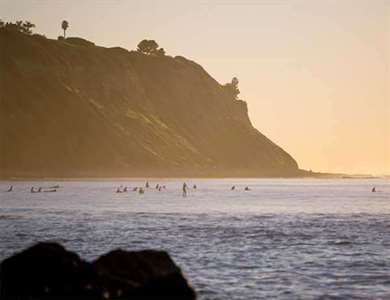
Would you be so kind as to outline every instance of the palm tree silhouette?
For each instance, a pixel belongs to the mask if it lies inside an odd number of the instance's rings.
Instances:
[[[69,23],[65,20],[63,20],[62,23],[62,28],[64,32],[64,39],[66,36],[66,30],[69,26]]]

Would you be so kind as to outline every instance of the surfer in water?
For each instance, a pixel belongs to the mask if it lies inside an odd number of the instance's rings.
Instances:
[[[42,187],[40,187],[36,190],[33,188],[35,187],[31,187],[31,188],[30,192],[33,193],[37,193],[42,192]],[[46,192],[45,190],[44,192]]]
[[[184,181],[182,188],[183,193],[183,197],[186,197],[187,195],[187,189],[188,187],[186,183]]]
[[[371,191],[374,192],[376,192],[376,188],[374,186]]]
[[[246,186],[244,190],[246,191],[250,191],[249,187],[247,185],[247,188]]]
[[[231,188],[231,190],[235,190],[235,186],[233,185]]]
[[[149,183],[150,182],[146,181],[145,186],[147,188],[149,188]]]
[[[7,191],[8,192],[12,192],[13,190],[13,186],[11,185]]]

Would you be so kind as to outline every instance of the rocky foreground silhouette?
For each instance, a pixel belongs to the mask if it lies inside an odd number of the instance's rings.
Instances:
[[[0,299],[127,299],[196,299],[196,294],[183,275],[180,269],[165,251],[147,250],[134,252],[115,250],[108,253],[91,262],[85,261],[75,253],[68,251],[62,246],[56,243],[45,243],[37,244],[4,260],[0,265]]]

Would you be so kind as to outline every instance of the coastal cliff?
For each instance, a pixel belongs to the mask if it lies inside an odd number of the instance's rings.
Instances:
[[[90,177],[177,176],[299,176],[303,173],[290,155],[254,128],[250,122],[246,102],[235,99],[225,92],[222,85],[215,80],[199,64],[180,56],[153,56],[118,48],[103,48],[77,39],[53,40],[37,35],[28,35],[1,29],[0,34],[0,91],[1,177]]]

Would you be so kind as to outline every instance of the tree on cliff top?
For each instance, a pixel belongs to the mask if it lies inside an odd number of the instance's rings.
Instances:
[[[165,51],[164,48],[159,48],[156,53],[157,56],[164,56],[165,55]]]
[[[66,38],[66,31],[69,26],[69,23],[65,20],[63,20],[61,26],[63,30],[64,34],[63,35],[64,38]]]
[[[163,48],[159,48],[159,46],[157,42],[153,40],[149,40],[143,39],[137,46],[137,51],[144,54],[148,55],[152,55],[161,56],[165,55],[165,51]]]
[[[223,88],[227,94],[233,98],[233,99],[238,100],[238,96],[240,93],[240,91],[238,87],[239,79],[238,81],[237,77],[233,77],[230,83],[225,83],[227,84],[223,85]]]
[[[4,23],[1,19],[0,22],[0,28],[3,28],[10,31],[15,31],[30,35],[32,34],[32,28],[36,27],[34,26],[36,25],[28,21],[24,21],[24,22],[20,20],[15,22],[16,23],[8,22]]]

